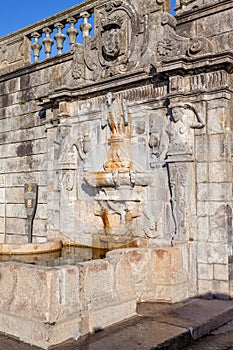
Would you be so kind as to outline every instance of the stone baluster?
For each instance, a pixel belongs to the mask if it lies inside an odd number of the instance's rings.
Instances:
[[[56,41],[57,51],[58,49],[58,55],[61,55],[62,53],[63,45],[66,38],[66,37],[62,32],[62,30],[64,27],[62,23],[56,23],[54,27],[58,29],[58,33],[55,34],[54,37]]]
[[[74,17],[72,17],[67,20],[67,21],[70,25],[70,27],[66,32],[69,37],[69,39],[71,50],[76,42],[76,38],[78,34],[78,28],[77,30],[74,26],[77,21]]]
[[[41,48],[42,48],[42,46],[40,42],[38,40],[41,36],[42,35],[37,32],[35,32],[30,36],[36,40],[31,44],[31,48],[33,51],[34,58],[35,62],[38,62],[39,57]]]
[[[80,25],[80,28],[82,32],[83,38],[85,41],[85,38],[89,37],[91,29],[92,29],[92,26],[89,22],[88,24],[88,19],[90,16],[90,14],[86,11],[80,14],[80,16],[84,18],[84,22]]]
[[[51,53],[52,49],[52,44],[53,46],[54,40],[50,37],[50,33],[53,31],[48,27],[47,27],[43,29],[43,31],[46,35],[46,36],[42,41],[44,45],[44,49],[46,54],[46,58],[50,58]]]

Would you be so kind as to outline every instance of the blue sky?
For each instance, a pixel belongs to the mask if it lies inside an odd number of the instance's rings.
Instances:
[[[83,1],[75,0],[38,0],[40,1],[32,0],[0,0],[0,37],[4,36],[36,22],[56,13],[66,9],[75,5]],[[171,0],[172,7],[174,8],[175,0]]]

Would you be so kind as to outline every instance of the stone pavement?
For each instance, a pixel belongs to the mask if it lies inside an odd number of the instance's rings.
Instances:
[[[145,303],[138,304],[137,312],[138,316],[123,322],[82,338],[77,341],[71,340],[65,343],[51,348],[58,350],[157,350],[179,350],[189,345],[193,341],[207,334],[233,319],[233,301],[229,300],[219,300],[194,299],[184,302],[175,304]],[[38,350],[39,348],[22,343],[4,336],[0,336],[0,350]]]

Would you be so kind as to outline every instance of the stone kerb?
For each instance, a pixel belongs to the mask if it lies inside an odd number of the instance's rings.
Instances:
[[[137,301],[163,301],[170,302],[179,301],[187,297],[187,288],[188,278],[183,261],[183,251],[181,247],[169,248],[134,248],[110,252],[106,259],[79,263],[75,266],[70,265],[52,268],[37,266],[33,266],[12,262],[0,264],[1,287],[0,294],[0,311],[1,331],[19,338],[23,341],[46,349],[50,346],[60,343],[71,338],[77,338],[88,333],[105,327],[135,315]],[[167,280],[164,271],[166,271]]]

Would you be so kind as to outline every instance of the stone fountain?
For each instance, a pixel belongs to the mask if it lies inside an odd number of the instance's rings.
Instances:
[[[0,262],[0,331],[45,349],[71,338],[75,339],[135,315],[137,301],[176,302],[198,295],[213,294],[219,297],[232,297],[233,240],[232,235],[232,67],[232,53],[231,27],[227,28],[225,23],[231,23],[232,5],[226,0],[197,0],[177,1],[177,18],[166,12],[168,1],[118,0],[88,1],[10,35],[0,39],[0,149],[1,164],[0,177],[0,253],[8,255],[13,252],[46,254],[48,249],[61,250],[62,245],[71,250],[75,247],[87,247],[86,261],[68,260],[58,263],[54,255],[50,264],[25,259],[28,264],[12,259]],[[93,248],[109,250],[101,260],[91,252]],[[63,48],[65,36],[70,45],[68,53]],[[83,37],[79,42],[79,27]],[[57,49],[51,50],[55,41]]]

